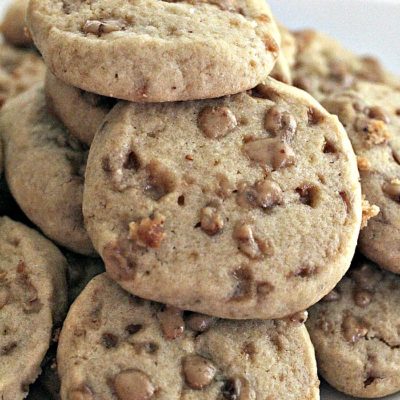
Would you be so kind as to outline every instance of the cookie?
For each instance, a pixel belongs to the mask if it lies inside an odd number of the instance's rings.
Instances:
[[[107,114],[115,104],[116,100],[109,97],[102,96],[87,92],[75,87],[66,84],[58,79],[49,71],[47,71],[45,83],[45,90],[48,104],[52,111],[63,123],[68,129],[70,134],[74,136],[84,143],[90,145],[98,128]]]
[[[297,45],[296,40],[294,36],[287,28],[282,25],[279,25],[279,28],[281,36],[281,51],[278,58],[276,63],[272,71],[270,76],[284,83],[292,84],[292,74],[291,70],[295,63],[296,54],[297,50]]]
[[[400,180],[400,91],[382,85],[365,82],[358,82],[350,89],[329,98],[324,103],[332,113],[337,114],[346,129],[358,158],[358,163],[361,176],[362,190],[368,201],[381,209],[378,216],[370,220],[367,227],[360,232],[359,247],[361,252],[384,268],[396,273],[400,273]]]
[[[279,52],[280,34],[265,0],[183,0],[179,1],[141,0],[99,0],[88,2],[69,0],[58,2],[51,0],[32,0],[28,12],[28,24],[35,42],[52,72],[62,81],[85,90],[110,97],[143,102],[158,102],[218,97],[250,89],[265,79],[273,67]]]
[[[19,46],[29,46],[33,44],[32,39],[26,30],[26,26],[25,19],[29,0],[12,0],[6,12],[0,27],[0,31],[3,35],[5,40],[12,45]]]
[[[398,328],[400,324],[400,317],[398,311],[400,304],[400,278],[394,274],[380,270],[376,265],[364,260],[359,260],[333,291],[322,301],[310,309],[307,324],[316,352],[320,374],[335,388],[350,395],[363,398],[382,397],[400,391],[400,377],[399,373],[400,357],[400,334]]]
[[[121,103],[115,106],[97,133],[90,150],[86,175],[83,210],[88,231],[111,276],[127,290],[141,297],[216,316],[238,319],[253,318],[280,318],[305,309],[316,302],[333,288],[349,267],[360,227],[361,209],[360,185],[355,156],[343,127],[312,98],[304,92],[269,78],[257,91],[214,100],[168,104]]]
[[[25,214],[50,238],[65,247],[79,253],[93,255],[94,251],[90,240],[83,225],[82,208],[82,196],[87,149],[76,140],[70,136],[62,124],[48,112],[42,86],[37,86],[7,103],[0,113],[0,128],[2,132],[5,149],[5,169],[8,184],[13,195]]]
[[[43,81],[45,73],[45,67],[41,58],[35,51],[19,49],[0,43],[0,108],[5,103],[8,98],[14,97],[20,93],[28,89],[36,83]]]
[[[40,372],[40,366],[50,344],[53,327],[60,323],[66,310],[67,300],[67,293],[65,276],[66,268],[66,260],[54,245],[35,231],[3,216],[0,220],[0,328],[1,333],[0,338],[0,398],[18,400],[26,397],[30,384],[35,381]]]
[[[365,56],[359,56],[346,49],[334,39],[322,33],[308,30],[295,33],[298,49],[296,63],[292,72],[294,85],[312,94],[316,99],[321,100],[327,96],[351,86],[354,81],[361,80],[383,83],[396,87],[400,87],[400,79],[396,78],[383,68],[377,60],[371,57]]]
[[[61,381],[61,399],[93,398],[126,400],[149,399],[169,400],[188,399],[268,399],[319,399],[319,394],[314,352],[307,331],[301,322],[304,314],[292,322],[258,321],[237,321],[221,320],[199,314],[185,313],[177,309],[141,300],[130,295],[103,274],[93,279],[71,307],[60,336],[58,352],[58,368]]]

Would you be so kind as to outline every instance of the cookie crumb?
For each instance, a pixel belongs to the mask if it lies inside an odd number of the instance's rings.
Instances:
[[[361,229],[363,229],[367,227],[370,219],[375,217],[379,214],[380,210],[380,208],[379,207],[375,205],[371,205],[368,200],[366,200],[365,196],[363,196],[362,205],[362,218]]]

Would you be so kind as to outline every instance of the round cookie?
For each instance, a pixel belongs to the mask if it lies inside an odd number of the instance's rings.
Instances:
[[[7,99],[13,97],[26,90],[37,83],[43,81],[45,74],[45,67],[41,58],[35,51],[19,49],[0,43],[0,109]]]
[[[37,86],[7,103],[0,114],[0,127],[2,132],[5,149],[5,169],[8,184],[13,195],[25,214],[49,237],[61,245],[79,253],[93,255],[94,249],[83,225],[82,208],[82,197],[85,165],[87,151],[77,140],[71,137],[61,123],[48,112],[42,86]]]
[[[25,398],[29,389],[29,385],[35,381],[40,372],[40,366],[50,345],[53,327],[61,322],[67,307],[67,294],[65,274],[66,270],[66,260],[53,244],[36,232],[3,216],[0,220],[0,330],[2,334],[0,338],[0,398],[17,400]]]
[[[82,142],[90,146],[91,143],[98,128],[107,114],[115,104],[116,100],[111,98],[102,96],[87,92],[75,87],[66,84],[58,79],[49,71],[47,71],[45,83],[45,90],[48,104],[53,113],[60,119],[69,131],[69,133],[77,138]]]
[[[280,35],[269,8],[264,0],[128,0],[99,0],[88,2],[69,0],[60,1],[46,0],[32,0],[28,12],[28,24],[35,42],[52,72],[64,82],[91,92],[110,97],[142,102],[156,102],[211,98],[235,93],[252,88],[265,79],[274,66],[279,51]]]
[[[83,210],[87,228],[95,247],[105,262],[108,273],[128,291],[141,297],[214,316],[238,319],[257,318],[280,318],[305,309],[316,302],[334,287],[349,267],[360,228],[361,198],[356,160],[348,138],[341,124],[306,93],[269,78],[257,91],[214,100],[168,104],[121,103],[115,106],[97,133],[90,150],[86,175]]]
[[[322,33],[308,30],[295,32],[298,48],[296,62],[292,71],[294,85],[312,94],[316,99],[321,100],[331,94],[349,87],[356,80],[363,80],[384,83],[396,87],[400,87],[400,79],[396,78],[383,68],[377,60],[371,57],[365,56],[359,56],[345,49],[342,45],[332,38]]]
[[[29,0],[12,0],[6,12],[0,27],[0,31],[3,35],[6,41],[13,45],[18,46],[29,46],[33,44],[32,39],[26,31],[26,24],[25,20],[26,16],[26,12],[28,5]]]
[[[60,336],[58,352],[58,368],[61,381],[61,399],[100,398],[104,400],[147,399],[171,400],[220,399],[319,399],[317,374],[313,349],[304,325],[298,322],[258,321],[238,321],[220,320],[200,314],[184,313],[177,309],[141,300],[130,295],[104,274],[93,279],[71,307]]]
[[[294,36],[287,28],[282,25],[279,25],[279,28],[281,36],[281,51],[278,58],[276,63],[272,71],[270,76],[280,81],[288,84],[292,84],[292,74],[291,70],[295,63],[297,49],[297,45],[296,40]]]
[[[383,85],[364,82],[357,82],[352,88],[331,97],[324,102],[325,106],[333,113],[337,115],[345,127],[357,155],[363,193],[371,204],[377,205],[380,209],[378,216],[370,220],[367,227],[360,232],[359,245],[361,252],[384,268],[396,273],[400,273],[400,172],[400,91],[391,88]]]
[[[309,318],[307,326],[316,351],[319,372],[330,384],[339,390],[353,396],[364,398],[382,397],[400,391],[400,377],[399,373],[400,359],[400,317],[398,312],[400,305],[400,278],[393,274],[380,270],[375,264],[362,260],[358,260],[349,272],[338,285],[324,300],[309,309]]]

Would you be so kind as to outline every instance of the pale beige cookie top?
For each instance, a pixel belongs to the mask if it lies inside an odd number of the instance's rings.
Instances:
[[[296,40],[294,36],[287,28],[280,24],[279,23],[279,28],[281,36],[281,51],[278,58],[273,70],[272,69],[271,76],[280,81],[288,84],[292,84],[292,72],[291,70],[295,63],[297,50],[297,44]]]
[[[307,325],[311,337],[316,350],[319,372],[332,386],[345,393],[362,398],[382,397],[400,391],[400,376],[399,372],[400,358],[400,316],[398,311],[400,306],[400,278],[395,275],[381,270],[371,262],[359,261],[355,265],[332,292],[322,301],[309,310],[310,315]]]
[[[7,99],[13,97],[26,90],[37,83],[43,81],[45,73],[45,67],[41,58],[35,51],[31,50],[19,49],[0,43],[0,109]]]
[[[292,70],[294,85],[307,91],[319,100],[320,100],[333,93],[349,87],[356,80],[363,80],[384,83],[396,87],[400,87],[400,79],[395,77],[383,68],[377,60],[371,57],[365,56],[359,56],[346,49],[338,42],[332,38],[322,33],[309,30],[295,32],[298,48],[296,62]]]
[[[32,38],[29,35],[26,29],[26,23],[25,19],[29,0],[12,0],[6,11],[6,12],[0,26],[0,31],[3,35],[6,41],[13,45],[18,46],[29,46],[33,44]]]
[[[363,82],[359,82],[350,89],[329,98],[324,103],[331,112],[337,114],[346,128],[354,149],[358,157],[358,161],[361,177],[362,190],[369,202],[376,205],[381,209],[378,216],[369,221],[368,226],[362,230],[359,242],[360,250],[369,258],[376,262],[381,266],[396,273],[400,273],[400,148],[400,91],[382,85]]]
[[[48,0],[31,0],[28,12],[28,24],[35,42],[53,73],[63,81],[91,92],[132,101],[157,102],[218,97],[252,88],[265,79],[273,67],[279,51],[280,35],[269,8],[264,0],[204,0],[170,1],[152,0],[99,0],[88,2],[69,0],[58,1]]]
[[[74,136],[84,143],[90,145],[98,128],[107,114],[116,103],[115,99],[87,92],[75,87],[66,84],[58,79],[49,71],[47,71],[45,82],[45,91],[48,104],[52,112],[58,116],[58,117],[68,129],[70,134]]]
[[[127,290],[139,296],[199,312],[229,318],[278,318],[303,310],[317,301],[334,287],[349,267],[360,227],[361,207],[360,185],[355,156],[343,127],[306,93],[269,78],[254,94],[244,93],[216,100],[167,104],[118,104],[110,113],[95,138],[89,154],[84,196],[84,215],[88,231],[111,276]]]
[[[319,399],[318,381],[314,352],[306,329],[300,322],[256,321],[238,321],[220,320],[200,314],[184,313],[177,309],[141,300],[130,295],[103,274],[93,279],[78,298],[71,308],[61,333],[58,351],[58,361],[62,399],[143,400],[194,400],[273,399],[304,400]]]
[[[82,208],[82,196],[87,150],[77,140],[70,136],[62,124],[48,112],[44,94],[42,86],[35,86],[31,90],[8,102],[0,114],[0,127],[3,137],[5,160],[5,173],[11,191],[16,200],[27,216],[49,237],[58,243],[74,251],[84,254],[94,254],[94,249],[83,225]]]
[[[26,397],[30,384],[35,381],[40,372],[41,363],[49,346],[54,325],[60,323],[66,309],[67,301],[67,293],[65,276],[66,268],[66,262],[63,256],[53,244],[34,231],[5,217],[0,219],[0,329],[1,333],[0,338],[0,398],[7,400],[18,400]]]

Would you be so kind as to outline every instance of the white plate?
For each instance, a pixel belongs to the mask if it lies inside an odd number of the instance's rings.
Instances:
[[[385,65],[395,73],[400,74],[400,0],[269,0],[269,3],[278,19],[288,27],[294,29],[313,27],[332,35],[337,38],[350,49],[361,54],[378,55]],[[339,394],[323,383],[321,390],[321,400],[340,400],[355,399]],[[0,16],[6,7],[10,0],[0,0]],[[400,394],[385,398],[389,400],[400,400]]]

